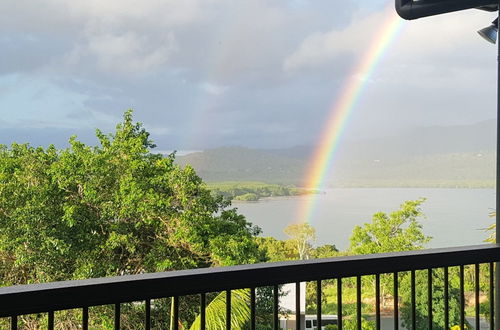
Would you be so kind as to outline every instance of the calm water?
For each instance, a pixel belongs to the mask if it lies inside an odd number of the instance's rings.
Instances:
[[[422,205],[422,210],[426,217],[422,222],[425,234],[433,237],[428,247],[441,247],[480,244],[489,235],[482,230],[493,223],[494,219],[488,217],[489,212],[495,208],[495,194],[494,189],[449,189],[407,188],[351,188],[327,190],[324,194],[294,197],[265,199],[257,202],[236,202],[232,204],[251,222],[263,228],[263,236],[271,236],[281,239],[287,238],[282,229],[296,220],[296,214],[301,204],[312,198],[318,198],[314,221],[310,222],[316,229],[318,245],[327,244],[335,244],[340,250],[348,247],[350,235],[354,226],[371,221],[371,215],[379,211],[390,212],[397,209],[402,202],[423,197],[428,198]]]

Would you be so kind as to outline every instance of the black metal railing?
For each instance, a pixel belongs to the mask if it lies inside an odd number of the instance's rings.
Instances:
[[[10,318],[11,328],[17,329],[19,316],[27,314],[47,313],[48,328],[53,330],[56,319],[54,312],[69,309],[81,309],[81,324],[83,329],[87,329],[89,324],[89,306],[114,305],[114,327],[120,329],[121,303],[144,301],[144,328],[149,329],[151,325],[151,300],[168,297],[172,298],[173,329],[177,329],[179,317],[179,296],[200,295],[201,329],[205,329],[205,309],[207,305],[207,293],[226,291],[226,328],[231,327],[231,290],[245,288],[250,289],[250,328],[254,329],[256,325],[256,288],[273,287],[273,322],[275,330],[279,328],[279,284],[296,283],[296,328],[300,328],[300,294],[300,282],[315,282],[316,288],[317,324],[321,324],[322,312],[322,281],[336,280],[338,329],[341,329],[346,316],[343,309],[343,282],[355,278],[356,306],[354,318],[357,322],[357,327],[361,330],[362,316],[362,277],[369,275],[374,275],[375,316],[374,321],[377,329],[381,328],[381,305],[380,298],[381,276],[393,276],[393,306],[394,328],[399,328],[399,295],[400,283],[397,277],[403,272],[408,272],[411,292],[411,328],[416,329],[416,272],[427,271],[428,329],[433,328],[433,287],[437,271],[444,276],[444,327],[449,329],[449,267],[459,267],[460,289],[460,322],[463,330],[465,322],[465,308],[464,267],[470,265],[474,270],[475,328],[479,329],[480,264],[488,265],[487,269],[489,304],[489,325],[493,330],[494,300],[494,263],[500,260],[500,244],[471,246],[332,258],[223,267],[146,274],[15,286],[0,288],[0,317]]]

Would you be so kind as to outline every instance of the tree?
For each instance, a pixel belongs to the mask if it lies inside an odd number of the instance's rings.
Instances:
[[[400,209],[393,212],[388,215],[383,212],[378,212],[373,215],[371,223],[366,223],[362,226],[356,226],[350,238],[350,252],[354,254],[367,254],[404,251],[421,249],[432,238],[423,234],[422,226],[418,220],[423,215],[420,206],[426,199],[420,199],[413,201],[406,201],[400,207]],[[382,276],[381,281],[382,306],[385,304],[387,294],[391,292],[392,280],[386,276]],[[370,286],[374,286],[373,280],[365,278],[364,283]]]
[[[354,254],[367,254],[404,251],[422,249],[431,238],[423,233],[422,226],[418,220],[423,215],[420,206],[426,199],[419,199],[414,201],[406,201],[401,205],[399,210],[394,211],[388,215],[383,212],[375,213],[372,217],[372,223],[366,223],[362,226],[356,226],[350,238],[350,244],[349,251]],[[385,306],[386,300],[392,292],[392,287],[393,279],[388,276],[381,276],[381,300],[382,306]],[[363,286],[374,288],[375,285],[373,277],[363,277]]]
[[[419,220],[423,215],[419,206],[426,200],[422,198],[414,201],[406,201],[401,205],[399,210],[393,212],[389,215],[382,212],[374,214],[371,223],[367,223],[362,226],[356,226],[350,239],[350,252],[357,254],[363,254],[404,251],[422,249],[431,238],[425,235]],[[444,321],[444,314],[443,309],[437,306],[443,306],[444,290],[443,284],[444,278],[442,269],[434,269],[433,274],[433,329],[443,329]],[[416,320],[418,329],[427,327],[427,292],[426,288],[427,278],[427,272],[416,271],[416,287],[421,289],[416,291]],[[403,325],[407,328],[411,327],[411,292],[408,285],[403,285],[399,288]],[[450,325],[459,323],[460,307],[460,292],[455,288],[450,288],[449,295],[449,309]],[[381,286],[382,302],[384,302],[387,294],[392,291],[393,278],[389,276],[381,276]],[[409,273],[399,273],[398,281],[409,283]],[[365,281],[367,285],[374,286],[373,281]],[[450,274],[451,281],[459,277]]]
[[[257,237],[256,239],[260,249],[264,255],[266,255],[268,259],[266,260],[269,262],[274,262],[292,260],[296,260],[300,257],[296,249],[295,243],[290,240],[279,240],[272,237]]]
[[[419,206],[426,200],[422,198],[414,201],[406,201],[401,205],[399,210],[393,212],[389,215],[383,212],[378,212],[373,215],[371,223],[366,223],[362,226],[356,226],[350,238],[350,251],[355,254],[365,254],[416,250],[421,249],[430,241],[431,237],[424,235],[421,224],[418,220],[423,215]]]
[[[415,311],[416,329],[426,329],[428,324],[428,314],[427,277],[427,271],[416,271],[415,278],[416,287],[415,298],[416,304]],[[435,269],[432,271],[433,283],[432,297],[433,323],[432,329],[442,330],[446,330],[444,326],[444,273],[442,269]],[[448,300],[449,309],[448,313],[449,317],[449,323],[451,326],[460,325],[460,291],[458,287],[458,276],[455,274],[450,274]],[[401,313],[402,323],[405,328],[410,329],[412,322],[411,315],[412,311],[410,286],[402,286],[400,291],[401,297]],[[470,328],[470,324],[466,321],[466,329]]]
[[[311,255],[311,257],[315,259],[318,258],[329,258],[339,256],[339,251],[334,244],[325,244],[325,245],[319,246],[313,249]]]
[[[309,259],[311,255],[312,246],[310,241],[315,241],[316,238],[315,233],[315,229],[308,223],[301,224],[292,224],[288,226],[283,231],[290,237],[290,241],[296,246],[300,260]]]
[[[88,146],[71,136],[68,148],[58,150],[53,145],[46,148],[14,143],[9,147],[0,145],[0,285],[10,285],[139,273],[258,262],[264,259],[255,242],[255,237],[261,230],[253,226],[221,197],[213,196],[191,166],[180,167],[174,163],[175,153],[167,156],[151,153],[154,146],[142,124],[133,122],[131,111],[127,111],[113,134],[105,134],[97,130],[98,146]]]

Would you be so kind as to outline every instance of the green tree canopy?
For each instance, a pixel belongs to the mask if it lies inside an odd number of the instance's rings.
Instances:
[[[59,150],[52,146],[45,148],[13,143],[10,147],[0,145],[0,284],[7,285],[104,276],[257,262],[263,260],[254,239],[260,230],[250,224],[221,197],[214,197],[190,165],[182,168],[174,164],[174,153],[166,157],[150,152],[154,145],[140,123],[133,123],[132,111],[127,111],[113,134],[105,134],[97,130],[99,146],[89,146],[72,137],[67,148]]]
[[[388,214],[380,212],[374,214],[371,223],[366,223],[362,226],[356,226],[350,238],[350,251],[355,254],[366,254],[390,252],[404,251],[421,249],[430,241],[431,237],[424,234],[422,228],[419,218],[424,217],[419,206],[426,200],[422,198],[417,200],[404,202],[400,207],[400,209]]]
[[[309,259],[311,256],[312,246],[311,241],[315,241],[316,237],[316,232],[314,228],[308,223],[303,223],[301,224],[292,224],[288,226],[284,229],[285,234],[286,234],[290,237],[289,241],[296,246],[296,249],[301,260],[305,259]]]

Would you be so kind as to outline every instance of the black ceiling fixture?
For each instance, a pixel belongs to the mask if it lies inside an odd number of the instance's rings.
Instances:
[[[395,0],[396,8],[397,13],[403,18],[409,20],[451,12],[475,8],[483,10],[492,11],[498,10],[498,0]]]
[[[498,29],[498,18],[492,22],[490,26],[484,28],[478,31],[479,35],[489,42],[495,44],[497,39]]]

